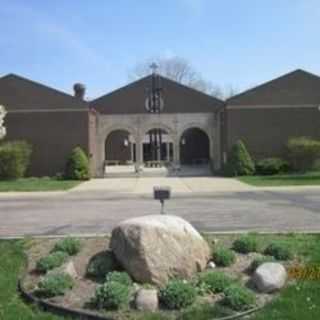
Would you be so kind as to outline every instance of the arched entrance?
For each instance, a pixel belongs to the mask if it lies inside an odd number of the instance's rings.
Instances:
[[[187,128],[183,133],[180,140],[180,160],[181,164],[187,165],[206,164],[209,162],[210,156],[210,144],[208,135],[202,130],[198,128]]]
[[[123,165],[133,163],[136,159],[135,142],[132,136],[128,131],[124,130],[113,130],[107,137],[105,141],[105,165]]]
[[[143,154],[143,162],[146,164],[150,164],[160,162],[158,163],[165,162],[169,162],[173,160],[173,141],[171,137],[166,130],[159,128],[153,128],[146,133],[142,142]],[[157,137],[154,142],[155,137],[154,133],[157,133]],[[159,132],[161,132],[161,142],[159,136]]]

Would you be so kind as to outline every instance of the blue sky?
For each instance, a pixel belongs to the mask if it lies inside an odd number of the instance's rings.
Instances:
[[[156,1],[144,0],[113,0],[76,1],[72,0],[38,1],[0,0],[0,75],[15,73],[71,93],[72,84],[79,81],[86,84],[88,96],[92,98],[112,90],[128,82],[128,73],[137,63],[156,56],[166,57],[179,56],[185,58],[201,73],[204,78],[222,86],[231,85],[240,91],[297,68],[302,68],[320,75],[320,0],[160,0]]]

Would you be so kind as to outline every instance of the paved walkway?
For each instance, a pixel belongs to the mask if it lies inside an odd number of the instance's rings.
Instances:
[[[173,194],[185,194],[187,195],[205,193],[226,192],[247,191],[254,190],[255,188],[241,182],[236,179],[215,177],[195,177],[191,178],[183,177],[144,177],[142,178],[119,178],[97,179],[93,179],[80,185],[72,190],[72,192],[87,191],[103,191],[115,193],[124,193],[140,195],[145,194],[152,194],[154,186],[169,186],[171,189]]]
[[[274,232],[295,231],[320,232],[320,189],[299,189],[288,191],[282,189],[275,191],[247,191],[223,193],[219,192],[204,196],[199,195],[195,197],[185,194],[180,197],[175,197],[166,203],[166,212],[180,216],[191,222],[198,230],[219,232],[258,231]],[[160,203],[148,197],[142,197],[124,198],[119,195],[110,196],[104,191],[71,192],[62,194],[56,193],[50,196],[42,195],[23,198],[11,196],[2,196],[0,203],[0,237],[32,235],[71,235],[104,234],[110,232],[115,225],[126,218],[160,213]]]

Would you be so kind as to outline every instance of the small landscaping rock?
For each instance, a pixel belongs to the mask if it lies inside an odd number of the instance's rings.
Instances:
[[[69,275],[71,278],[75,280],[75,279],[79,278],[79,276],[75,268],[73,261],[70,261],[64,264],[60,267],[56,269],[50,271],[49,274],[52,274],[61,273]]]
[[[216,268],[216,264],[212,261],[210,261],[207,266],[207,269],[215,269]]]
[[[158,297],[158,293],[156,289],[141,289],[137,292],[136,296],[135,305],[136,303],[136,308],[140,311],[147,311],[154,312],[158,310],[159,304]]]
[[[268,262],[269,263],[264,263],[260,266],[255,271],[252,279],[254,284],[259,291],[265,293],[270,293],[281,289],[285,284],[287,277],[287,273],[285,269],[282,264],[278,263]]]

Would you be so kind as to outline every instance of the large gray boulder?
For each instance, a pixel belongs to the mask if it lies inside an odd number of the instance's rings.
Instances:
[[[151,215],[130,219],[123,222],[112,231],[111,243],[110,246],[117,259],[129,274],[138,282],[155,284],[160,286],[166,284],[169,278],[178,277],[189,278],[196,273],[205,269],[210,255],[210,250],[208,244],[196,230],[187,222],[180,217],[167,215]]]
[[[136,296],[135,303],[137,310],[141,311],[145,311],[154,312],[158,310],[159,304],[158,293],[156,289],[144,289],[142,288],[137,292]]]
[[[263,293],[270,293],[281,289],[285,285],[287,277],[287,273],[283,265],[279,263],[268,262],[263,264],[257,268],[254,274],[252,279],[254,284],[259,291]]]

